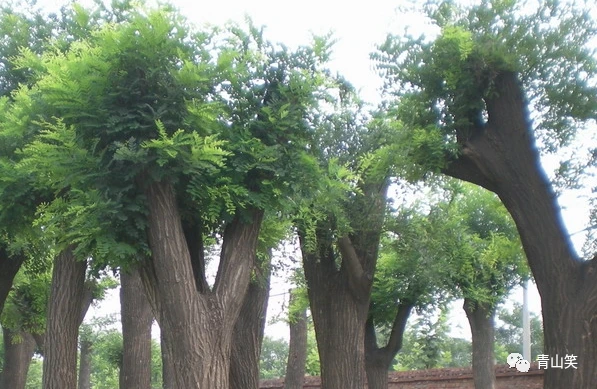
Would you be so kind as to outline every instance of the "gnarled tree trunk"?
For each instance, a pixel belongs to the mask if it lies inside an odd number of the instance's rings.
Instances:
[[[545,342],[545,353],[553,358],[574,355],[577,369],[570,366],[564,369],[550,368],[545,370],[544,387],[548,389],[571,388],[594,388],[597,378],[597,260],[582,261],[575,253],[561,219],[561,215],[551,185],[541,167],[523,93],[515,74],[503,72],[494,81],[495,92],[485,99],[489,121],[481,127],[472,129],[472,137],[460,140],[461,150],[460,156],[445,169],[446,174],[480,185],[496,193],[501,199],[516,223],[529,264],[541,296]]]
[[[4,343],[4,362],[3,371],[0,380],[0,389],[25,389],[26,385],[28,371],[35,349],[35,341],[30,333],[24,332],[20,332],[16,333],[7,328],[2,327]]]
[[[234,327],[232,345],[230,372],[230,389],[259,389],[259,369],[261,350],[265,327],[270,286],[270,263],[265,264],[256,264],[254,268],[254,277],[247,290],[239,316]]]
[[[44,349],[43,378],[43,389],[56,389],[75,388],[77,384],[77,366],[78,334],[79,326],[82,320],[82,309],[87,295],[85,285],[86,262],[76,260],[70,247],[58,254],[54,264],[46,330],[46,335]]]
[[[475,302],[465,298],[463,307],[470,325],[472,337],[472,364],[473,378],[475,389],[492,389],[496,388],[494,345],[494,318],[495,312],[484,305]]]
[[[263,212],[256,210],[246,211],[248,222],[238,216],[225,227],[220,262],[213,290],[203,293],[198,291],[189,250],[184,233],[173,187],[169,182],[150,182],[144,188],[149,207],[148,232],[152,258],[141,265],[144,286],[155,311],[164,337],[165,351],[172,361],[177,389],[210,388],[228,388],[232,334],[250,279],[250,275],[255,259],[256,248]]]
[[[121,315],[123,342],[123,356],[120,374],[120,389],[151,389],[151,331],[153,316],[149,302],[145,295],[142,282],[137,270],[133,269],[128,272],[121,272],[120,276],[121,282],[120,298],[121,304]]]
[[[320,222],[316,232],[316,250],[309,250],[303,231],[300,235],[304,270],[320,358],[322,389],[364,389],[366,380],[365,367],[365,325],[367,320],[371,289],[384,217],[387,188],[387,182],[365,185],[362,189],[363,194],[355,199],[350,205],[349,212],[353,231],[350,235],[335,238],[333,223]]]

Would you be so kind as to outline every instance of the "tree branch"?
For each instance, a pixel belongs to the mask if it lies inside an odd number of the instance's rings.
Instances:
[[[403,341],[403,336],[408,319],[413,308],[414,308],[414,304],[407,302],[400,304],[396,315],[393,324],[391,332],[390,337],[387,344],[384,348],[385,352],[391,353],[392,359],[401,348]]]
[[[360,300],[368,298],[368,290],[372,281],[372,277],[365,272],[354,247],[349,237],[348,236],[344,236],[338,239],[338,245],[342,258],[342,263],[347,272],[349,285],[352,292],[357,299]]]
[[[263,211],[254,209],[249,211],[250,217],[250,223],[243,223],[238,214],[225,228],[219,266],[213,290],[215,294],[219,297],[225,309],[240,309],[241,304],[249,283],[251,270],[255,261],[256,255],[257,243],[263,217]],[[234,303],[235,307],[229,305]]]

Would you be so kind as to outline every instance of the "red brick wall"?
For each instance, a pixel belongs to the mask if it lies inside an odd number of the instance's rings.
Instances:
[[[472,377],[472,372],[470,368],[453,368],[451,369],[434,369],[417,371],[399,372],[391,372],[389,375],[389,389],[474,389]],[[536,364],[531,366],[531,370],[526,373],[521,373],[513,368],[509,369],[507,365],[500,365],[496,366],[496,389],[539,389],[543,388],[543,370],[538,370]],[[276,380],[266,380],[261,382],[260,389],[283,389],[283,379]],[[320,381],[318,377],[306,377],[304,388],[316,389],[320,388]]]

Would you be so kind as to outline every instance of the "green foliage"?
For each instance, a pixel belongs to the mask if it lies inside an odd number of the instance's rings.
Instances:
[[[462,5],[449,0],[428,3],[420,9],[428,18],[429,25],[428,31],[437,31],[436,35],[418,37],[390,35],[373,56],[386,83],[386,92],[398,98],[397,119],[404,123],[403,142],[404,150],[423,171],[439,171],[460,147],[486,119],[485,98],[492,95],[495,78],[505,72],[517,72],[533,111],[533,122],[537,135],[548,150],[552,151],[568,143],[587,120],[596,119],[597,105],[595,101],[597,64],[593,42],[597,34],[597,24],[591,16],[591,6],[553,1],[530,2],[520,1],[485,0],[475,5]],[[442,151],[445,157],[437,159]],[[415,172],[414,178],[421,178]]]
[[[452,188],[447,191],[449,202],[440,204],[431,212],[430,217],[434,221],[436,237],[441,237],[438,249],[444,252],[449,280],[457,287],[462,297],[493,307],[502,302],[512,288],[529,277],[529,271],[515,226],[509,214],[495,195],[487,191],[468,184],[463,185],[453,184]]]
[[[311,193],[316,184],[312,173],[318,169],[304,149],[314,141],[312,126],[308,119],[331,83],[325,65],[328,42],[325,38],[314,38],[313,47],[304,46],[293,51],[263,39],[262,32],[248,21],[246,28],[235,25],[198,31],[170,6],[153,9],[133,6],[125,2],[107,7],[97,4],[93,11],[76,4],[62,12],[62,24],[48,50],[24,49],[11,60],[15,68],[27,71],[30,88],[21,88],[9,98],[0,99],[0,145],[12,156],[0,164],[2,175],[0,187],[13,190],[2,206],[20,202],[33,190],[25,211],[37,211],[35,225],[44,228],[47,236],[63,245],[76,244],[76,254],[82,257],[92,256],[95,268],[122,264],[134,257],[146,255],[145,228],[146,211],[141,187],[149,180],[168,180],[175,186],[185,215],[211,233],[237,212],[250,207],[283,209],[296,208],[295,194]],[[0,218],[21,216],[7,208],[0,208]]]
[[[265,336],[263,340],[260,361],[260,379],[267,379],[280,378],[285,376],[288,356],[288,343],[282,339],[275,339],[269,336]]]
[[[447,347],[449,337],[448,334],[449,328],[447,325],[447,312],[443,311],[436,317],[433,311],[426,311],[423,315],[416,320],[415,324],[405,331],[403,348],[396,358],[397,362],[393,368],[398,371],[409,370],[418,370],[436,368],[445,366],[451,362],[452,356]]]
[[[495,350],[496,360],[501,361],[505,361],[508,355],[513,352],[522,353],[522,308],[521,304],[515,303],[512,310],[503,307],[497,310],[497,324],[495,330]],[[530,313],[531,345],[531,360],[536,362],[537,356],[544,353],[543,329],[541,317],[532,312]]]
[[[38,334],[43,334],[45,330],[46,316],[49,296],[50,294],[51,272],[51,267],[42,272],[26,272],[26,264],[17,275],[14,280],[12,289],[7,298],[4,309],[0,317],[2,325],[16,332],[21,331]]]

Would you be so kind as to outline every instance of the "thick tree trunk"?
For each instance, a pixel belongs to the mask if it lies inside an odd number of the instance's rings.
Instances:
[[[496,387],[494,346],[494,311],[482,305],[465,298],[463,307],[470,325],[472,337],[472,363],[473,377],[475,389],[493,389]]]
[[[23,255],[10,255],[6,249],[0,246],[0,314],[2,313],[5,302],[12,287],[14,278],[18,272],[25,258]]]
[[[408,302],[404,302],[399,305],[392,327],[388,343],[383,347],[378,347],[374,323],[371,317],[367,320],[365,331],[365,340],[367,385],[368,389],[388,389],[388,372],[394,358],[401,348],[403,340],[403,336],[408,319],[414,305]]]
[[[451,176],[473,182],[497,193],[512,216],[517,226],[529,264],[541,296],[545,339],[545,353],[553,358],[574,355],[577,368],[549,368],[545,370],[544,388],[551,389],[567,387],[583,389],[593,388],[597,379],[597,263],[595,259],[587,261],[580,260],[574,250],[562,222],[555,195],[547,178],[541,167],[522,90],[514,74],[504,73],[495,80],[495,93],[486,99],[489,122],[481,128],[476,128],[472,137],[461,143],[461,156],[449,165],[445,172]]]
[[[151,260],[144,262],[142,268],[142,277],[146,292],[155,311],[164,337],[164,344],[167,354],[172,360],[177,389],[210,388],[228,388],[232,334],[250,279],[251,270],[255,260],[256,247],[263,211],[247,211],[248,224],[238,216],[225,227],[220,263],[213,290],[203,294],[198,292],[188,247],[185,237],[172,185],[166,182],[151,182],[144,188],[149,207],[148,230],[149,242],[152,253]]]
[[[25,389],[28,371],[35,349],[35,341],[29,333],[23,332],[15,333],[7,328],[2,327],[4,343],[4,367],[0,382],[0,389]]]
[[[347,271],[344,267],[339,272],[336,268],[331,245],[326,245],[328,251],[324,251],[317,255],[303,249],[303,261],[312,315],[314,322],[317,343],[320,357],[322,389],[363,389],[365,385],[364,331],[369,302],[367,293],[362,296],[355,295],[349,285]]]
[[[364,389],[366,380],[365,367],[365,325],[367,320],[371,288],[376,264],[385,211],[387,182],[363,186],[363,196],[358,196],[350,205],[353,233],[348,236],[335,237],[333,223],[320,222],[316,232],[316,250],[309,250],[303,233],[300,234],[305,276],[320,358],[322,389]]]
[[[67,248],[58,255],[54,264],[46,330],[43,370],[43,389],[58,389],[75,388],[77,384],[77,360],[78,332],[81,321],[81,311],[86,297],[85,280],[86,262],[76,260],[71,249]]]
[[[254,272],[255,277],[250,284],[244,299],[242,307],[234,328],[232,346],[230,372],[230,389],[259,389],[259,369],[261,349],[264,334],[270,285],[270,263],[255,265]]]
[[[290,317],[290,321],[289,325],[290,329],[289,352],[286,370],[286,374],[284,384],[284,389],[302,389],[304,385],[304,380],[306,367],[308,332],[307,308],[305,305],[294,317]],[[290,304],[292,306],[295,296],[291,291]]]
[[[133,269],[128,272],[121,272],[120,278],[121,282],[120,298],[121,304],[121,316],[123,340],[123,358],[120,373],[120,389],[151,389],[151,331],[153,316],[151,308],[143,290],[143,285],[137,269]]]
[[[89,340],[81,340],[80,343],[79,373],[78,382],[78,389],[91,389],[91,368],[93,347],[93,343]]]

